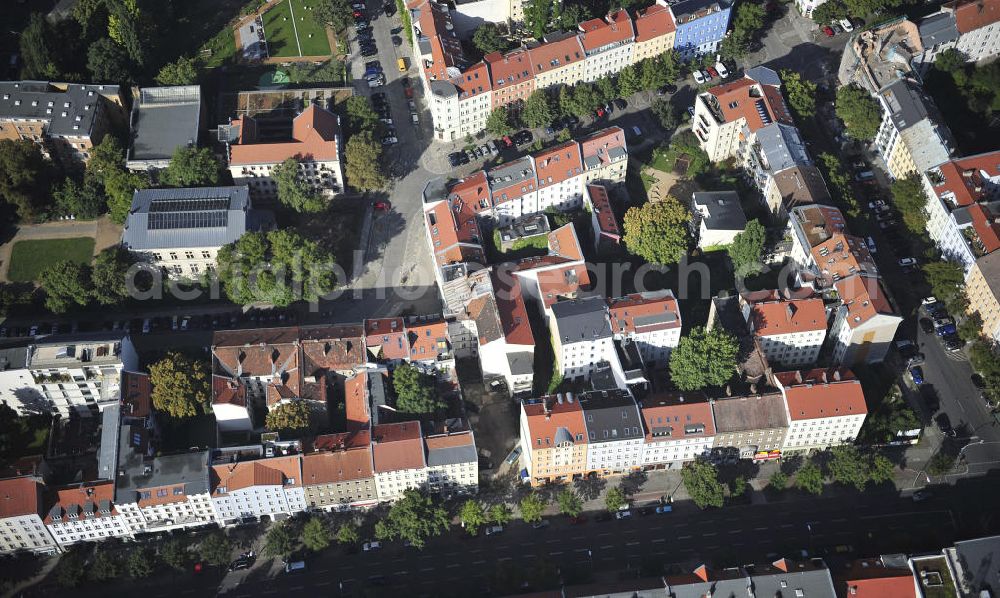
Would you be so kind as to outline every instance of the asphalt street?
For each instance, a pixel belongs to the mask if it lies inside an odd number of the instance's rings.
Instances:
[[[994,476],[963,480],[957,485],[932,489],[930,498],[919,503],[894,493],[867,493],[846,499],[842,496],[766,504],[757,504],[702,511],[689,503],[676,504],[674,513],[633,518],[625,521],[591,521],[574,526],[564,517],[553,517],[549,527],[537,530],[520,522],[512,524],[500,535],[469,537],[457,527],[445,536],[431,540],[422,551],[405,547],[399,542],[390,542],[379,552],[346,552],[337,547],[306,559],[306,572],[270,575],[277,567],[261,565],[248,572],[223,573],[210,570],[201,574],[177,573],[165,578],[123,582],[130,594],[153,598],[216,594],[221,584],[230,589],[225,595],[240,598],[294,595],[316,591],[328,596],[352,595],[359,589],[375,590],[375,595],[460,596],[500,594],[498,571],[531,571],[557,568],[567,577],[591,571],[595,579],[624,572],[651,574],[672,565],[686,571],[707,560],[715,566],[772,560],[780,556],[794,557],[804,550],[811,556],[823,556],[832,567],[844,559],[893,552],[937,551],[953,541],[998,532],[1000,505],[981,497],[996,495],[999,480]],[[88,585],[73,591],[78,597],[117,595],[118,583],[101,586]],[[52,588],[38,586],[29,595],[43,595]]]

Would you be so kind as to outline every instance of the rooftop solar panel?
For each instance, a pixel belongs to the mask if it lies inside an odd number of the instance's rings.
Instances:
[[[226,227],[228,223],[228,211],[191,211],[189,212],[153,212],[148,215],[148,230],[202,228]]]
[[[155,199],[150,202],[149,212],[153,213],[172,212],[209,211],[225,210],[229,208],[230,200],[228,197],[207,197],[203,198],[161,199]]]

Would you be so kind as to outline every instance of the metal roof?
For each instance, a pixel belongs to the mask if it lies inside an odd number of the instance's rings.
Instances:
[[[129,167],[141,166],[143,162],[151,161],[167,163],[177,148],[197,145],[200,124],[201,104],[200,86],[190,86],[159,87],[141,89],[133,110],[131,127],[133,138],[129,151],[128,162]]]
[[[633,439],[639,439],[644,437],[643,421],[636,402],[627,391],[613,390],[611,391],[598,391],[583,393],[577,396],[584,413],[584,418],[590,443],[612,442]]]
[[[598,296],[558,302],[551,306],[555,321],[557,332],[564,342],[580,342],[586,340],[592,340],[611,337],[612,333],[607,313],[607,307],[603,298]]]
[[[697,192],[692,195],[692,200],[696,207],[696,211],[701,215],[701,222],[708,230],[737,230],[741,231],[746,227],[747,221],[741,206],[738,194],[734,191],[717,191],[713,192]]]
[[[954,12],[942,12],[927,16],[918,23],[918,29],[922,45],[926,48],[930,48],[940,44],[949,43],[959,38],[959,35]]]
[[[37,119],[48,121],[47,134],[54,136],[89,136],[98,111],[99,102],[103,96],[118,96],[119,87],[115,85],[96,85],[66,84],[65,92],[49,82],[36,81],[2,81],[0,85],[0,117]]]

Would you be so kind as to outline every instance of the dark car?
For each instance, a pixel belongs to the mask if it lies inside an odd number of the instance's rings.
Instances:
[[[402,45],[402,41],[401,37],[397,36],[392,36],[391,39],[392,42],[395,47],[398,47]]]
[[[615,99],[613,102],[615,106],[616,107],[620,110],[623,110],[627,108],[627,103],[624,99],[618,98],[620,99]]]
[[[963,348],[966,342],[955,335],[951,335],[941,339],[947,351],[957,351]]]
[[[524,130],[516,133],[512,138],[515,144],[521,145],[533,142],[533,136],[530,131]]]
[[[949,416],[945,413],[941,413],[935,417],[935,422],[939,430],[946,436],[954,437],[957,434],[951,424]]]
[[[374,69],[380,72],[383,70],[379,60],[375,60],[371,61],[367,61],[365,64],[366,70]]]
[[[563,119],[567,127],[571,127],[576,126],[580,123],[579,118],[574,115],[569,115]]]
[[[395,5],[390,3],[386,3],[383,7],[384,14],[388,17],[391,17],[396,11]]]
[[[451,166],[455,167],[463,164],[469,162],[464,153],[458,152],[450,153],[448,157]]]
[[[411,86],[411,82],[409,78],[410,77],[405,76],[400,79],[401,84],[404,88],[408,88]]]
[[[909,371],[912,379],[915,384],[919,386],[924,383],[923,371],[920,366],[912,366]]]
[[[663,95],[676,93],[677,89],[675,85],[668,84],[658,89],[657,94],[662,97]]]
[[[361,56],[365,57],[369,57],[377,55],[377,49],[370,47],[362,47],[360,52]]]
[[[920,327],[924,333],[929,334],[934,333],[934,325],[932,321],[928,318],[920,318],[919,323]]]

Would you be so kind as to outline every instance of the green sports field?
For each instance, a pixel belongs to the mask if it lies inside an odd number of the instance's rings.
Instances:
[[[282,0],[263,14],[264,35],[267,43],[269,56],[274,57],[329,56],[331,51],[324,27],[315,20],[309,7],[319,0]]]
[[[26,282],[37,281],[41,272],[50,266],[62,260],[69,260],[75,262],[88,264],[92,261],[95,242],[93,238],[85,237],[75,238],[40,240],[24,240],[15,242],[11,252],[10,264],[7,277],[11,282]]]

